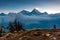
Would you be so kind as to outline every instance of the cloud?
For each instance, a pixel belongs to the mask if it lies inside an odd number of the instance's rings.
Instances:
[[[53,25],[56,24],[58,29],[60,26],[60,20],[59,22],[60,18],[59,14],[49,14],[47,15],[35,16],[26,16],[26,14],[23,18],[22,16],[23,19],[22,20],[20,19],[22,23],[23,21],[24,27],[25,29],[29,29],[36,28],[53,28]]]
[[[21,22],[22,23],[24,27],[22,27],[26,29],[39,28],[53,28],[53,25],[56,24],[58,29],[59,27],[60,29],[60,13],[58,14],[50,14],[37,16],[32,16],[34,15],[30,16],[24,15],[20,13],[16,14],[16,16],[12,16],[14,15],[13,13],[11,17],[11,15],[1,16],[0,17],[0,25],[2,23],[4,25],[9,25],[7,24],[11,21],[12,23],[17,17],[17,20]]]

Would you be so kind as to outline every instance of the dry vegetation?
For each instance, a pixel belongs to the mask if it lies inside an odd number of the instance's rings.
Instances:
[[[26,31],[21,30],[17,32],[17,31],[14,31],[13,33],[8,33],[5,35],[4,36],[0,37],[0,40],[60,40],[60,32],[59,31],[60,29],[56,29],[56,30],[50,29],[48,30],[48,29],[34,29],[34,30],[26,30]],[[52,30],[53,30],[53,31]],[[56,31],[57,30],[57,31]]]

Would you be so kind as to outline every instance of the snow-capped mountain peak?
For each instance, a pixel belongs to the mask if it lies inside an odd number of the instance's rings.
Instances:
[[[30,15],[40,15],[42,13],[40,12],[36,9],[33,9],[31,13],[30,11]]]
[[[31,12],[24,10],[18,13],[22,13],[24,15],[29,15],[27,14]]]
[[[40,13],[37,9],[33,9],[32,12],[39,12]]]

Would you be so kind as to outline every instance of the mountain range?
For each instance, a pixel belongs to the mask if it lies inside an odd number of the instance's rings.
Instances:
[[[49,14],[46,12],[42,13],[37,10],[38,9],[33,9],[31,12],[24,10],[19,13],[22,13],[24,15],[30,15],[28,16],[34,15],[38,15]]]
[[[22,23],[23,24],[23,28],[27,29],[38,28],[53,28],[53,25],[56,24],[57,28],[60,28],[60,13],[53,14],[49,14],[46,12],[43,13],[37,10],[38,9],[34,9],[30,12],[25,10],[20,11],[22,12],[15,13],[11,12],[7,14],[1,13],[0,16],[0,24],[2,24],[4,26],[8,26],[9,21],[10,22],[14,22],[15,18],[16,19]]]

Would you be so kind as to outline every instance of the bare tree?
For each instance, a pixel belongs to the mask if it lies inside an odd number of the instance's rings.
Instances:
[[[0,25],[0,38],[2,35],[2,30],[3,32],[2,28],[2,25]]]
[[[16,20],[14,22],[14,26],[16,31],[24,30],[23,27],[22,23]]]
[[[13,22],[9,22],[9,26],[6,28],[8,28],[10,32],[14,32],[14,27],[12,23]]]

